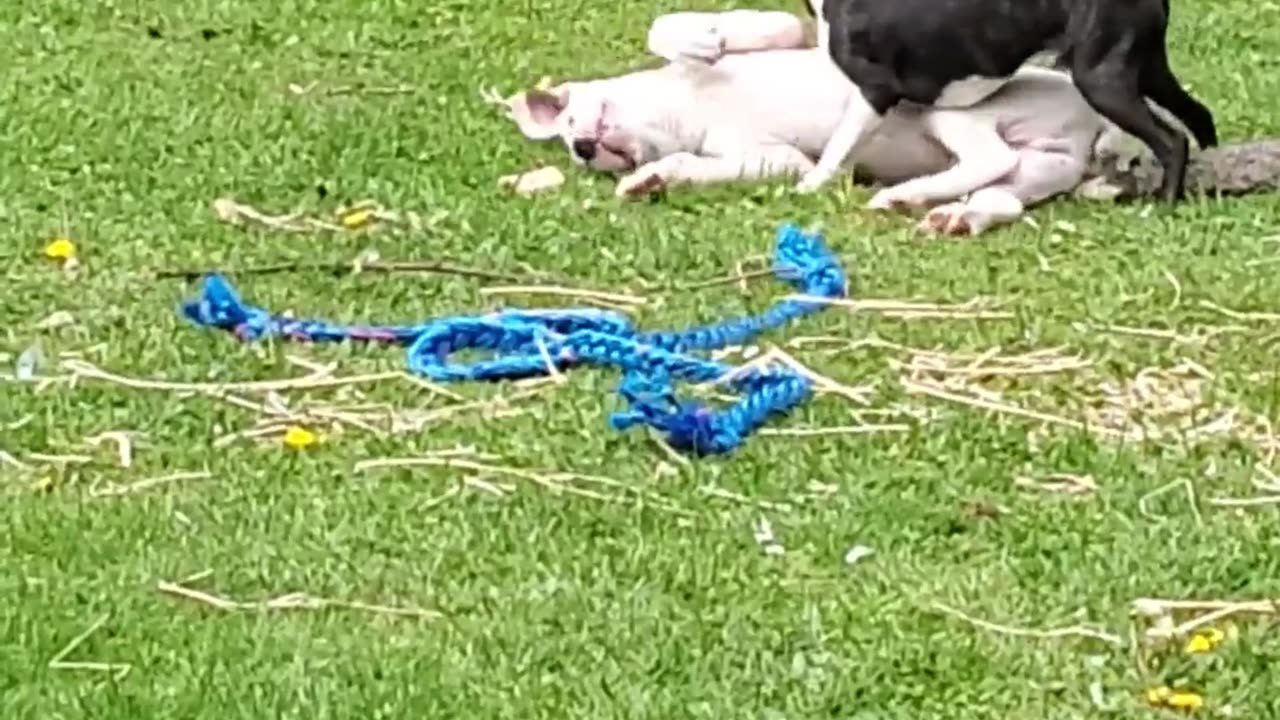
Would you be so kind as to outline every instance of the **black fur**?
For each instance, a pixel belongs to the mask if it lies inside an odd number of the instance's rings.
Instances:
[[[1187,138],[1150,111],[1143,98],[1149,98],[1181,120],[1203,149],[1218,144],[1213,114],[1183,88],[1170,69],[1166,49],[1169,0],[824,0],[823,15],[830,28],[830,50],[833,60],[858,87],[873,109],[881,115],[904,100],[931,106],[949,83],[974,76],[1007,77],[1034,55],[1046,50],[1058,52],[1058,65],[1070,71],[1077,87],[1093,109],[1145,143],[1166,170],[1160,196],[1170,203],[1183,196],[1189,148]]]

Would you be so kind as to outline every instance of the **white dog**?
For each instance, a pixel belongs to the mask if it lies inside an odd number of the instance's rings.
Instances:
[[[805,21],[789,13],[742,10],[719,13],[680,12],[657,18],[648,34],[649,51],[669,61],[660,67],[602,79],[567,82],[545,91],[534,90],[514,96],[509,103],[512,117],[526,137],[537,140],[561,138],[577,163],[599,171],[625,175],[616,187],[618,196],[637,196],[681,183],[698,184],[802,176],[811,170],[840,121],[849,94],[857,91],[822,50],[806,46]],[[878,131],[861,143],[850,160],[867,180],[887,186],[875,194],[869,206],[878,209],[932,208],[919,226],[927,231],[973,235],[1020,218],[1025,208],[1076,188],[1082,181],[1099,138],[1119,132],[1088,106],[1065,73],[1027,66],[986,99],[964,109],[899,108],[891,111]]]

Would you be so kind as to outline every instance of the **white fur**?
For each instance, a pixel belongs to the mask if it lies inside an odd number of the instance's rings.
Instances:
[[[512,115],[524,134],[534,140],[560,137],[572,154],[575,141],[600,141],[590,162],[574,156],[579,163],[598,170],[624,175],[616,188],[619,196],[637,196],[682,183],[703,184],[792,176],[827,181],[846,166],[830,150],[852,140],[850,160],[879,183],[892,185],[875,194],[869,206],[877,209],[935,207],[920,225],[924,230],[974,235],[992,226],[1015,221],[1026,207],[1075,188],[1082,180],[1096,140],[1109,125],[1088,106],[1065,73],[1030,66],[968,108],[894,109],[882,119],[856,110],[862,97],[821,49],[803,48],[803,21],[789,13],[741,10],[721,13],[681,12],[657,18],[648,35],[649,50],[668,61],[664,66],[605,79],[566,83],[546,93],[531,90],[511,100]]]

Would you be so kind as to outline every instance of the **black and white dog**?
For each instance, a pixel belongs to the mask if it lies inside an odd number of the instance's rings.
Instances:
[[[936,107],[963,107],[977,102],[998,89],[1024,62],[1044,52],[1057,52],[1059,65],[1069,70],[1078,89],[1096,111],[1148,146],[1165,171],[1159,196],[1170,204],[1183,196],[1189,145],[1186,135],[1155,115],[1145,101],[1147,97],[1183,123],[1203,149],[1218,144],[1213,114],[1182,87],[1169,66],[1166,44],[1170,0],[809,0],[810,12],[823,3],[817,18],[819,43],[825,46],[835,64],[862,92],[852,94],[841,122],[814,169],[801,180],[800,191],[814,191],[834,177],[863,138],[877,129],[890,109],[903,102]]]

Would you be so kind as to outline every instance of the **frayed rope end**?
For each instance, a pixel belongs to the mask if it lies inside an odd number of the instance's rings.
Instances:
[[[183,302],[180,309],[182,315],[197,325],[222,329],[231,329],[244,322],[248,315],[236,290],[226,279],[219,275],[211,274],[202,279],[200,295],[196,299]]]

